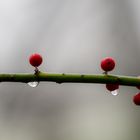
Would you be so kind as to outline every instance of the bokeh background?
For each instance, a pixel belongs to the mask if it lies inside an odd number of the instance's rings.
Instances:
[[[135,76],[140,74],[139,56],[140,50],[140,2],[136,0],[11,0],[0,0],[0,73],[33,73],[33,69],[28,62],[29,55],[35,52],[42,54],[44,61],[40,69],[42,71],[58,73],[75,73],[98,74],[102,73],[100,66],[101,59],[107,56],[113,57],[116,61],[117,65],[112,74]],[[41,82],[37,88],[30,88],[27,84],[19,83],[0,83],[0,140],[88,140],[140,140],[140,107],[134,105],[132,101],[133,96],[139,91],[133,87],[120,86],[119,96],[113,96],[105,89],[104,85],[96,84],[84,84],[68,83],[61,84]]]

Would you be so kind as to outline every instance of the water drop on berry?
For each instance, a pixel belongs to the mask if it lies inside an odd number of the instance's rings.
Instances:
[[[118,90],[115,90],[111,91],[111,94],[114,96],[118,95]]]

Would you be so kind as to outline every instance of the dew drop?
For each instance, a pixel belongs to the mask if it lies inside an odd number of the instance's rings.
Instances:
[[[26,83],[31,87],[33,87],[33,88],[38,86],[39,84],[39,82],[35,81],[31,82]]]
[[[114,96],[118,95],[118,90],[113,90],[115,91],[111,91],[111,94]]]

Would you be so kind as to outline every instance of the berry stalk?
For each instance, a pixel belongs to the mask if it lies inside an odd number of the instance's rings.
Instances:
[[[64,74],[48,73],[40,72],[36,75],[37,74],[0,74],[0,81],[3,82],[21,82],[25,83],[33,81],[48,82],[65,83],[92,83],[109,84],[116,84],[128,86],[136,86],[140,85],[140,78],[136,77],[121,76],[111,75],[99,75],[79,74]]]

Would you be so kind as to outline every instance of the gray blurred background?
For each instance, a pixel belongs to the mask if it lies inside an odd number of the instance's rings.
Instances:
[[[112,74],[135,76],[140,75],[140,64],[139,66],[140,52],[140,2],[136,0],[0,0],[0,73],[33,73],[33,69],[28,62],[29,55],[35,52],[42,54],[44,61],[40,69],[41,71],[61,73],[75,73],[98,74],[102,73],[100,66],[101,59],[107,56],[113,57],[116,61],[117,65]],[[25,84],[19,83],[0,83],[0,140],[88,140],[140,140],[140,107],[134,105],[132,101],[133,96],[139,91],[133,87],[120,87],[119,96],[113,96],[105,89],[104,85],[96,84],[82,84],[68,83],[61,84],[42,82],[38,87],[32,88]]]

